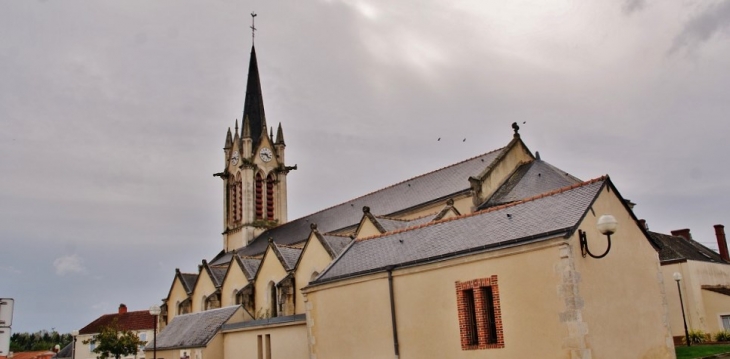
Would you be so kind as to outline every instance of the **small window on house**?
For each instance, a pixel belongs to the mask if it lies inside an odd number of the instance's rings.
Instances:
[[[456,288],[461,344],[463,350],[498,348],[504,348],[504,342],[497,280],[497,276],[488,277],[464,282],[456,282]]]
[[[145,342],[145,344],[143,344],[139,345],[138,350],[139,351],[144,351],[144,348],[147,340],[147,334],[143,332],[139,333],[138,332],[138,337],[141,341]]]
[[[725,330],[730,330],[730,315],[721,315],[721,319],[723,328]]]
[[[89,343],[89,349],[92,353],[96,347],[95,341],[94,343],[93,341]]]

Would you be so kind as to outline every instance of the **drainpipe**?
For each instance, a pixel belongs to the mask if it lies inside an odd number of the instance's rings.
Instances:
[[[396,315],[395,310],[395,305],[393,287],[393,281],[392,272],[395,266],[391,265],[386,268],[388,275],[389,289],[390,303],[392,323],[392,328],[393,338],[395,357],[397,359],[399,358],[399,347],[397,331]]]

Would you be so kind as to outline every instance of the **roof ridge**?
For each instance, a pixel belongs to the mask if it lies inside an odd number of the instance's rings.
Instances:
[[[605,175],[594,179],[579,183],[567,186],[531,197],[517,201],[501,205],[470,213],[439,220],[426,222],[416,226],[409,227],[398,229],[393,231],[357,239],[354,241],[364,241],[381,237],[397,234],[422,228],[447,222],[471,217],[511,207],[562,193],[571,190],[605,180],[609,177]]]
[[[273,243],[276,245],[280,247],[291,249],[300,250],[304,249],[302,248],[296,247],[291,244],[281,244]]]
[[[373,191],[368,193],[342,202],[334,205],[309,214],[302,217],[296,219],[287,223],[289,223],[310,217],[316,214],[332,209],[336,207],[368,196],[396,186],[418,178],[424,177],[432,174],[436,172],[444,170],[448,168],[453,167],[466,162],[474,160],[480,157],[488,155],[502,150],[508,146],[505,146],[479,155],[477,155],[472,157],[437,169],[432,171],[421,174],[407,179]],[[279,226],[286,224],[285,222]]]
[[[325,233],[321,233],[321,235],[326,236],[338,237],[347,238],[351,238],[349,234],[343,234]]]

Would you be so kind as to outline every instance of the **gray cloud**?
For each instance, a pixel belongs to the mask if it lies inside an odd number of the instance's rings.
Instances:
[[[667,34],[677,33],[676,14],[690,11],[678,2],[631,2],[635,16],[628,18],[609,0],[589,4],[488,1],[345,1],[235,3],[180,0],[87,2],[4,2],[0,18],[0,60],[0,249],[0,295],[16,298],[16,332],[55,327],[70,332],[124,303],[132,310],[146,309],[166,295],[176,268],[188,273],[221,250],[222,183],[211,175],[222,170],[222,149],[226,129],[241,117],[250,44],[248,12],[258,12],[256,44],[268,121],[284,125],[288,163],[300,166],[288,176],[289,218],[295,218],[393,183],[505,145],[511,138],[510,123],[527,121],[520,132],[529,147],[551,163],[585,180],[609,173],[623,195],[637,202],[636,213],[659,232],[689,226],[698,240],[713,243],[712,225],[730,220],[730,173],[724,168],[730,106],[723,95],[730,77],[726,69],[727,49],[721,48],[699,60],[666,56]],[[88,275],[56,275],[55,261],[73,253]],[[714,35],[724,31],[727,15],[715,15]],[[713,8],[725,14],[727,2]]]
[[[713,4],[707,5],[695,16],[685,23],[681,31],[675,38],[669,50],[670,55],[682,49],[691,50],[703,43],[708,41],[714,36],[727,36],[727,32],[730,27],[730,1],[724,0]]]
[[[635,12],[642,11],[640,10],[644,9],[647,4],[647,0],[625,0],[624,5],[623,3],[622,9],[623,13],[629,15]]]

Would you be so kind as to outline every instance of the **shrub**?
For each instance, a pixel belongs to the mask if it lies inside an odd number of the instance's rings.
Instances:
[[[699,344],[704,342],[707,341],[708,337],[706,333],[701,330],[690,330],[689,333],[689,339],[692,345],[693,344]]]
[[[722,331],[718,331],[714,336],[715,341],[721,342],[725,342],[730,341],[730,331],[726,330],[720,330]]]

